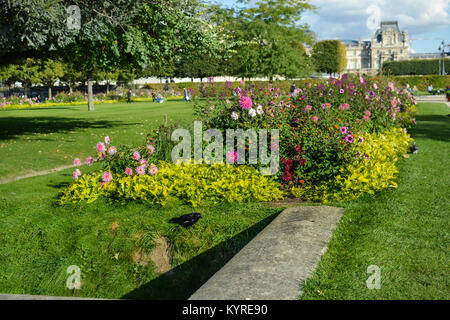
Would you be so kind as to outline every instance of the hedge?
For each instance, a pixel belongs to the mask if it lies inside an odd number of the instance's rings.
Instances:
[[[445,88],[450,85],[450,75],[443,76],[441,75],[426,75],[424,76],[395,76],[389,77],[395,82],[396,86],[406,86],[408,83],[412,88],[415,86],[421,91],[427,91],[429,84],[432,84],[435,89],[439,88],[441,89]],[[449,66],[450,68],[450,63]]]
[[[384,74],[391,75],[439,75],[439,59],[412,59],[414,60],[392,61],[386,61],[383,63],[382,70]],[[445,61],[448,67],[446,68],[450,68],[450,59],[446,58]]]
[[[182,82],[178,83],[170,83],[166,84],[162,83],[152,84],[145,84],[143,88],[155,90],[183,90],[183,88],[190,88],[194,90],[194,96],[205,97],[214,97],[226,92],[226,82],[217,82],[213,83],[203,82]],[[315,78],[313,79],[291,80],[276,80],[272,82],[274,87],[278,87],[285,92],[289,92],[292,83],[295,83],[297,88],[304,87],[307,82],[313,84],[327,81],[329,79],[323,79]],[[269,85],[269,81],[245,81],[246,84],[250,83],[255,85],[256,88],[262,87],[266,87]],[[231,88],[242,86],[241,82],[231,82]]]

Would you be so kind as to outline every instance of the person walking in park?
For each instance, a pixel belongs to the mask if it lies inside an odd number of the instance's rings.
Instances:
[[[127,103],[131,103],[131,97],[132,93],[130,88],[127,93],[128,100]]]
[[[189,90],[187,88],[183,88],[184,94],[183,101],[191,102],[189,101],[191,101],[190,96]]]

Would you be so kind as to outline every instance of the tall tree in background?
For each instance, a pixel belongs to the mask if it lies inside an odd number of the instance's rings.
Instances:
[[[47,59],[42,62],[39,70],[42,83],[48,86],[48,99],[52,99],[52,87],[55,82],[60,79],[64,76],[64,69],[65,65],[59,60]]]
[[[40,70],[41,62],[40,60],[31,58],[25,58],[10,64],[1,66],[0,71],[0,81],[5,81],[9,83],[21,82],[24,89],[24,95],[26,99],[28,96],[28,89],[32,87],[33,84],[41,83],[42,81]]]
[[[276,76],[282,76],[290,78],[304,76],[310,73],[310,64],[299,43],[312,43],[312,38],[306,33],[307,25],[298,24],[304,11],[315,9],[305,0],[270,0],[268,1],[257,1],[247,8],[229,9],[227,13],[221,15],[225,18],[218,17],[228,34],[233,35],[235,40],[240,40],[240,44],[235,48],[237,52],[231,60],[237,66],[234,71],[236,76],[245,77],[264,76],[272,79]],[[249,4],[249,1],[240,1],[244,4]]]
[[[321,72],[327,73],[331,75],[334,73],[340,73],[345,70],[346,64],[346,52],[345,45],[338,40],[323,40],[315,44],[313,48],[312,55],[316,71]]]

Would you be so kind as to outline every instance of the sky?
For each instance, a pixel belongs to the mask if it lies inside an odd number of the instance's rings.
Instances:
[[[308,2],[318,8],[315,12],[307,11],[303,15],[299,23],[307,23],[312,31],[317,32],[319,40],[331,39],[350,40],[370,40],[379,25],[379,21],[396,20],[401,30],[407,29],[409,34],[411,52],[423,53],[428,52],[438,52],[438,48],[444,40],[446,44],[450,44],[450,0],[312,0]],[[219,2],[226,6],[236,6],[237,0],[223,0]],[[450,46],[445,50],[450,52]]]

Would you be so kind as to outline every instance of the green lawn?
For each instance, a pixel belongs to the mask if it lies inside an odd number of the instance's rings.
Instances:
[[[87,105],[53,107],[37,109],[13,110],[0,111],[0,180],[26,174],[31,172],[54,168],[59,166],[72,164],[75,157],[85,158],[90,155],[95,156],[96,152],[95,147],[96,143],[103,140],[106,135],[110,136],[112,145],[128,144],[133,145],[142,144],[145,140],[145,136],[151,128],[155,128],[164,122],[164,115],[172,122],[181,121],[185,122],[193,120],[193,111],[192,104],[180,101],[171,101],[160,104],[152,102],[144,102],[101,104],[95,105],[95,111],[87,112]]]
[[[306,281],[305,289],[302,299],[450,299],[450,235],[450,210],[449,206],[450,190],[450,172],[447,167],[450,156],[450,119],[447,115],[450,111],[445,104],[419,104],[418,124],[411,132],[419,148],[419,152],[402,161],[399,165],[400,172],[398,181],[399,187],[395,190],[386,190],[373,196],[368,195],[356,201],[337,205],[344,206],[346,210],[329,245],[329,250],[322,258],[319,266],[312,278]],[[369,290],[365,283],[371,274],[366,273],[368,265],[378,265],[381,270],[381,289]]]
[[[196,209],[173,200],[164,209],[135,203],[124,206],[104,201],[59,207],[54,204],[60,190],[73,181],[71,169],[0,185],[0,293],[63,295],[110,298],[186,299],[282,210],[259,204],[221,205],[204,205]],[[449,173],[446,166],[449,156],[449,128],[448,108],[442,104],[419,104],[418,127],[411,131],[421,150],[400,163],[399,188],[364,197],[356,201],[336,205],[345,206],[346,211],[313,278],[306,282],[304,299],[368,299],[449,298],[449,205]],[[85,106],[29,110],[7,111],[0,113],[2,138],[1,178],[71,163],[74,157],[93,154],[95,143],[108,134],[114,143],[141,144],[148,129],[162,123],[164,113],[172,120],[192,121],[192,106],[182,102],[170,102],[162,104],[145,103],[98,105],[95,112],[88,113]],[[169,252],[173,269],[170,273],[158,273],[149,257],[159,238],[170,242]],[[168,219],[196,210],[205,217],[189,230],[167,223]],[[74,291],[66,289],[67,269],[71,264],[81,267],[82,289]],[[367,265],[376,264],[381,268],[381,290],[366,289]],[[97,169],[95,165],[81,168],[84,173]]]
[[[271,221],[282,209],[259,204],[221,205],[205,205],[195,209],[204,216],[197,224],[188,230],[167,222],[170,218],[195,211],[190,207],[172,200],[165,208],[153,207],[136,203],[123,206],[100,201],[89,204],[72,205],[57,207],[54,202],[60,189],[72,181],[71,170],[67,169],[57,173],[25,179],[0,185],[0,293],[52,295],[68,295],[105,298],[186,299]],[[173,271],[169,274],[155,273],[155,266],[148,257],[159,237],[169,241]],[[66,288],[67,268],[74,264],[81,268],[82,290],[70,290]]]

